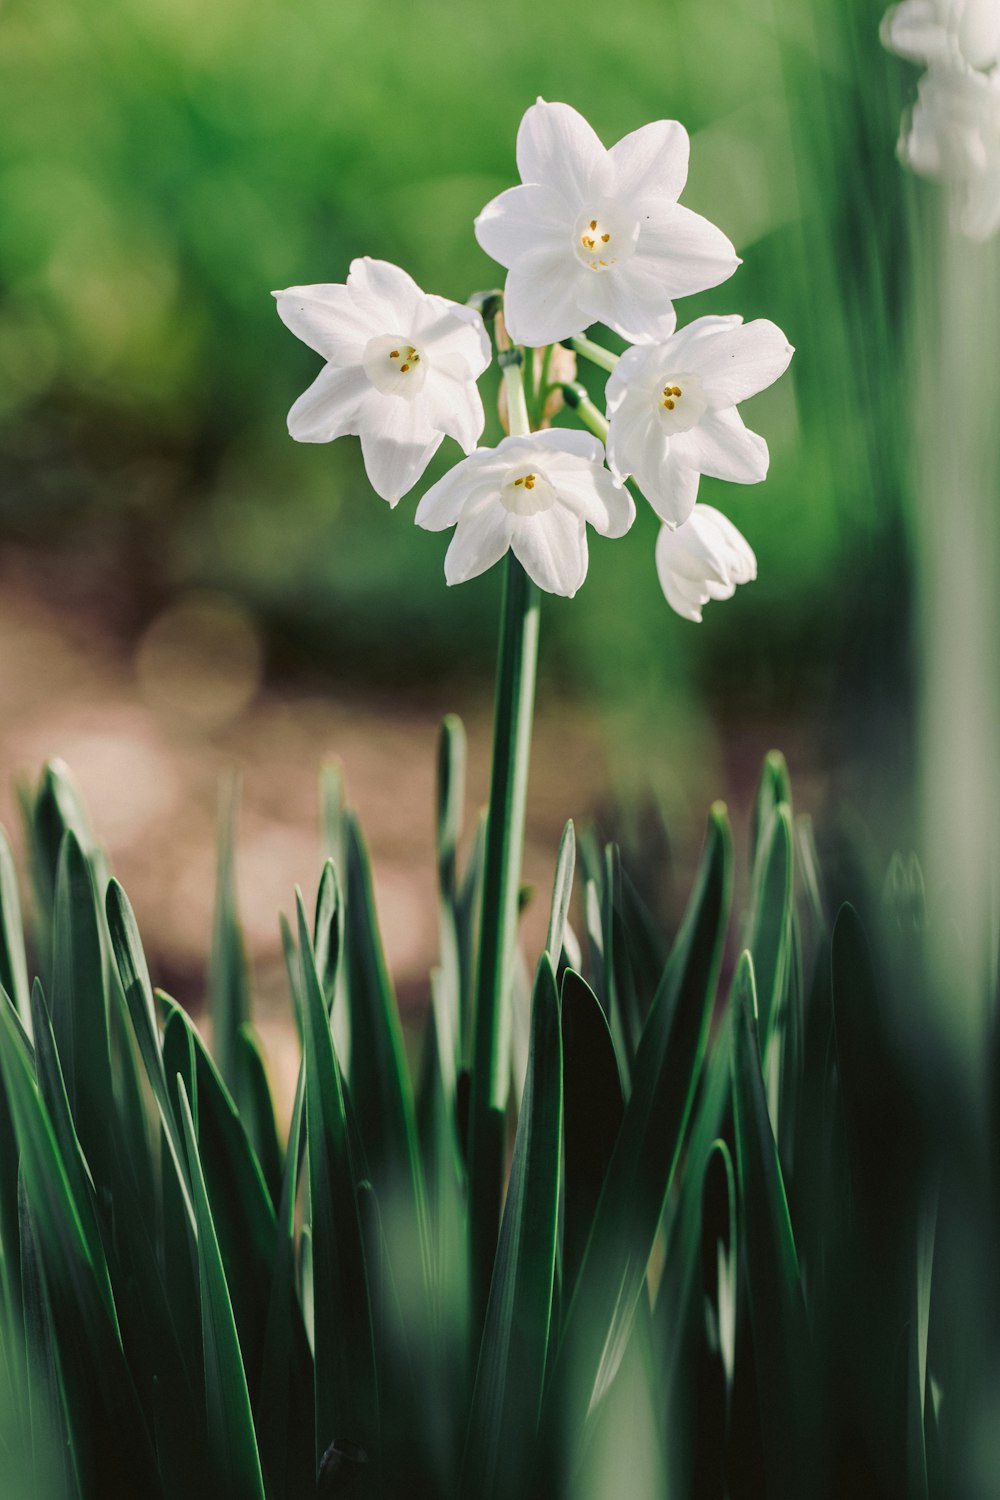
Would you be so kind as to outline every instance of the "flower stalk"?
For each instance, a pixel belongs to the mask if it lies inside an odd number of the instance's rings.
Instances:
[[[563,384],[562,390],[566,405],[572,409],[586,428],[604,443],[607,439],[609,424],[606,417],[591,399],[585,387],[576,381]]]
[[[564,341],[574,352],[607,372],[613,372],[620,356],[598,344],[580,333]]]
[[[504,1005],[509,1003],[515,949],[539,632],[539,590],[511,551],[507,554],[496,692],[491,782],[486,838],[479,958],[473,1030],[469,1152],[471,1291],[474,1338],[484,1321],[499,1231],[504,1168],[507,1089],[500,1039]],[[528,436],[530,429],[522,376],[522,352],[517,347],[499,354],[512,436]]]

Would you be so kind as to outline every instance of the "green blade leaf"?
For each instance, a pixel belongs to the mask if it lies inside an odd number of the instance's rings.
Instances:
[[[553,964],[558,971],[563,948],[564,936],[572,892],[575,865],[576,845],[574,825],[571,819],[566,823],[561,839],[553,885],[553,893],[546,945],[546,950],[550,955]]]
[[[557,1246],[562,1118],[562,1053],[559,1006],[551,959],[543,952],[534,987],[528,1068],[475,1385],[460,1492],[470,1500],[495,1500],[520,1494],[532,1461],[531,1442],[537,1424],[547,1358]]]
[[[30,989],[24,943],[24,934],[15,867],[6,831],[0,825],[0,985],[12,999],[25,1027],[30,1026]]]
[[[731,840],[725,810],[717,804],[710,815],[706,845],[694,891],[643,1034],[636,1059],[634,1081],[563,1330],[549,1404],[553,1422],[566,1421],[574,1431],[612,1380],[627,1342],[667,1195],[680,1153],[700,1070],[713,1002],[730,895]]]
[[[563,977],[561,996],[565,1129],[565,1172],[563,1244],[563,1295],[568,1300],[571,1296],[623,1118],[624,1102],[619,1066],[607,1020],[596,996],[580,975],[568,968]]]
[[[762,831],[754,864],[747,946],[753,957],[759,1009],[759,1031],[764,1057],[783,1004],[791,970],[792,950],[793,831],[789,806],[783,801],[775,807]]]
[[[246,1500],[266,1500],[242,1355],[205,1180],[203,1175],[194,1123],[183,1079],[178,1075],[177,1083],[182,1135],[186,1151],[195,1216],[202,1315],[202,1337],[209,1438],[225,1495]]]
[[[221,803],[219,821],[217,882],[213,937],[208,986],[209,1007],[213,1024],[213,1043],[220,1074],[243,1112],[246,1092],[242,1068],[244,1059],[239,1037],[250,1018],[250,999],[246,955],[237,912],[234,863],[239,784],[234,780]]]
[[[53,929],[51,1025],[58,1051],[75,1126],[97,1182],[108,1186],[113,1179],[114,1117],[109,1111],[109,1101],[113,1096],[104,955],[99,924],[97,901],[90,864],[72,830],[65,833],[57,866]]]
[[[733,1094],[739,1186],[740,1215],[743,1225],[758,1397],[769,1494],[777,1500],[799,1500],[810,1489],[809,1464],[817,1462],[811,1452],[813,1366],[799,1266],[777,1151],[771,1126],[760,1060],[753,965],[750,954],[743,952],[734,983],[735,1030],[733,1056]]]
[[[313,1304],[317,1462],[333,1439],[344,1437],[373,1454],[378,1450],[378,1405],[370,1304],[342,1084],[301,895],[297,892],[298,941],[304,982],[305,1073],[306,1120],[312,1212],[310,1228]]]

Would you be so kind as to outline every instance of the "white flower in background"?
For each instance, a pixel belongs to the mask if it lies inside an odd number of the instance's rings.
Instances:
[[[522,437],[507,437],[494,449],[481,449],[462,461],[427,491],[417,507],[416,523],[430,531],[456,527],[445,558],[445,575],[449,585],[466,581],[486,571],[510,549],[536,584],[547,592],[572,597],[586,577],[588,561],[586,523],[605,536],[620,537],[628,530],[636,514],[633,499],[603,466],[603,444],[589,434],[565,429],[550,429]]]
[[[883,19],[881,33],[883,43],[888,49],[909,60],[929,64],[933,62],[960,62],[977,69],[993,67],[1000,55],[1000,7],[995,0],[905,0],[888,11]]]
[[[920,175],[941,180],[952,188],[954,219],[962,233],[975,240],[987,240],[1000,226],[1000,0],[906,0],[886,13],[881,32],[884,45],[905,58],[927,64],[928,70],[919,81],[917,102],[905,121],[898,149],[901,159]]]
[[[326,366],[288,413],[290,436],[301,442],[327,442],[347,434],[359,434],[367,474],[375,491],[393,506],[417,482],[446,434],[470,453],[484,428],[484,410],[475,382],[491,362],[489,339],[479,312],[422,291],[407,273],[390,263],[365,257],[352,262],[346,284],[298,286],[275,292],[279,315],[292,332],[327,360]]]
[[[973,69],[933,65],[918,83],[918,98],[899,143],[900,157],[918,174],[943,181],[953,189],[953,218],[963,234],[974,240],[986,240],[1000,228],[1000,73],[984,74]]]
[[[607,383],[609,465],[619,479],[631,474],[659,517],[672,526],[681,526],[695,509],[700,473],[739,483],[757,483],[766,476],[769,458],[766,441],[746,428],[735,406],[775,381],[786,369],[794,351],[779,328],[765,319],[744,324],[740,317],[701,317],[660,344],[630,348],[619,360]]]
[[[711,222],[676,203],[688,175],[689,137],[677,121],[658,121],[639,128],[607,150],[584,118],[567,104],[539,101],[525,112],[517,136],[517,164],[523,182],[490,201],[476,220],[476,235],[483,250],[508,269],[503,316],[514,341],[534,347],[566,338],[599,321],[635,343],[668,337],[676,323],[671,299],[713,287],[731,275],[740,262],[729,240]]]
[[[738,585],[756,579],[756,558],[745,538],[728,519],[713,507],[698,503],[685,524],[675,529],[665,526],[661,528],[656,545],[656,564],[660,582],[668,603],[679,615],[696,622],[701,622],[703,606],[711,600],[730,598]]]

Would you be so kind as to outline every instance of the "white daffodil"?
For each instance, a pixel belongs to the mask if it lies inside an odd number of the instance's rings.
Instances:
[[[599,440],[585,433],[564,429],[550,429],[522,437],[507,437],[494,449],[481,449],[462,461],[424,494],[416,512],[416,523],[430,531],[456,527],[445,558],[445,575],[449,585],[467,581],[488,569],[510,549],[539,588],[551,593],[573,597],[586,576],[588,561],[586,526],[588,522],[603,536],[622,537],[634,520],[635,508],[630,495],[603,466],[603,448]]]
[[[475,381],[490,363],[490,341],[478,311],[423,292],[406,272],[387,262],[366,257],[352,261],[346,284],[298,286],[274,292],[280,317],[294,333],[328,361],[321,373],[288,412],[290,436],[301,442],[327,442],[347,434],[359,434],[365,466],[373,489],[393,506],[417,482],[445,435],[453,437],[468,454],[475,446],[484,426],[484,409]]]
[[[881,33],[883,43],[888,49],[909,60],[923,63],[958,62],[976,69],[986,69],[996,64],[1000,55],[1000,7],[995,0],[905,0],[888,11],[883,19]]]
[[[961,232],[972,240],[986,240],[1000,228],[1000,69],[987,74],[968,67],[932,65],[918,85],[918,98],[899,142],[899,156],[918,174],[943,181],[952,188],[953,218]]]
[[[683,526],[676,528],[662,527],[656,543],[656,563],[659,579],[668,603],[679,615],[696,622],[701,622],[703,606],[711,600],[730,598],[738,585],[756,579],[756,558],[745,538],[728,519],[713,507],[699,503]]]
[[[609,466],[620,480],[631,474],[656,512],[670,526],[681,526],[695,509],[700,473],[739,483],[756,483],[766,476],[769,458],[766,441],[746,428],[735,406],[775,381],[788,366],[793,350],[781,330],[765,319],[744,324],[740,317],[701,317],[660,344],[630,348],[620,358],[607,383]]]
[[[634,343],[666,338],[676,326],[672,298],[709,288],[728,278],[740,263],[731,243],[713,224],[676,203],[688,175],[689,137],[677,121],[658,121],[639,128],[607,150],[585,119],[567,104],[539,101],[525,112],[517,136],[517,164],[523,183],[493,198],[476,220],[476,235],[483,249],[508,270],[503,313],[513,340],[533,347],[556,342],[600,321]]]

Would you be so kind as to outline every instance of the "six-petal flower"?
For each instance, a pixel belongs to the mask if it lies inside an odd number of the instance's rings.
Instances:
[[[461,583],[486,571],[510,549],[538,586],[547,592],[572,597],[585,579],[588,563],[586,523],[603,535],[618,538],[629,529],[636,511],[631,496],[603,466],[603,447],[597,439],[585,433],[563,429],[549,429],[525,437],[506,437],[495,449],[480,449],[460,463],[427,491],[416,509],[416,524],[432,531],[456,526],[444,563],[447,583]]]
[[[730,276],[740,262],[729,240],[714,225],[676,202],[687,178],[689,135],[677,121],[658,121],[639,128],[607,150],[584,118],[569,105],[538,100],[523,116],[517,139],[517,161],[522,183],[490,201],[476,220],[476,235],[483,249],[508,270],[504,315],[513,340],[534,347],[568,337],[599,321],[635,343],[662,339],[674,331],[673,298],[712,287]]]
[[[756,558],[745,538],[723,514],[711,506],[698,503],[684,525],[677,528],[661,527],[657,540],[655,556],[659,579],[668,603],[677,613],[692,621],[701,622],[703,606],[711,600],[730,598],[738,585],[756,579]]]
[[[387,262],[365,257],[352,262],[346,284],[299,286],[274,292],[279,314],[290,330],[328,361],[325,367],[288,413],[290,436],[302,442],[326,442],[346,434],[360,434],[365,467],[374,490],[393,505],[417,482],[445,435],[453,437],[468,454],[475,446],[484,426],[484,411],[475,381],[491,361],[489,339],[478,311],[423,292],[406,272]]]
[[[769,321],[759,319],[747,324],[735,317],[702,317],[658,345],[633,347],[622,355],[608,381],[608,462],[617,477],[632,475],[658,515],[670,525],[681,526],[695,508],[700,473],[742,484],[764,479],[769,464],[766,441],[745,427],[735,406],[772,383],[788,367],[793,351],[782,331]]]

